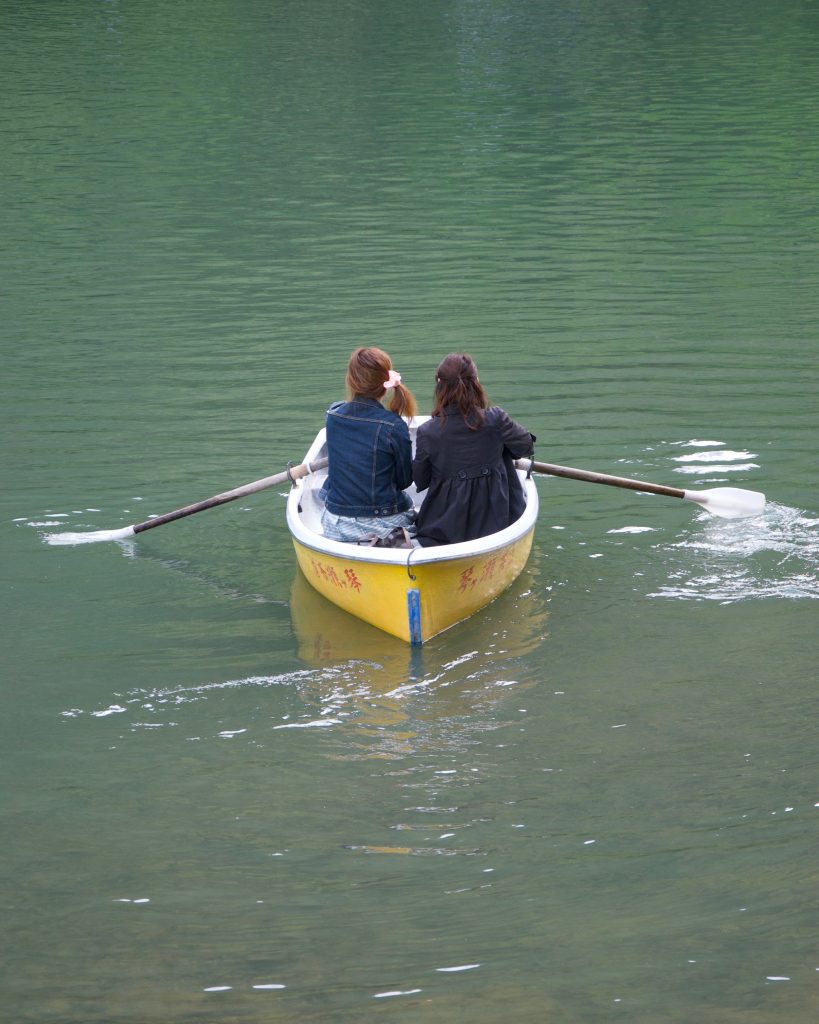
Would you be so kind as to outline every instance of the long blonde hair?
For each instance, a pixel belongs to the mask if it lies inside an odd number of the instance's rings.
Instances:
[[[352,354],[347,367],[346,384],[349,397],[357,397],[372,398],[380,401],[385,398],[386,392],[384,386],[393,363],[387,353],[376,347],[358,347]],[[391,390],[389,405],[390,410],[400,416],[413,417],[417,411],[417,403],[412,393],[402,383],[398,383]]]

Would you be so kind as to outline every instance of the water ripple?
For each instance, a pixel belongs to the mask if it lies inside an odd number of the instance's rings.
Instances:
[[[812,518],[803,510],[769,503],[764,515],[752,519],[727,521],[703,517],[700,521],[703,530],[686,538],[671,548],[672,553],[686,559],[686,564],[671,573],[671,581],[648,596],[720,601],[726,603],[765,597],[792,599],[819,598],[819,519]],[[687,557],[689,551],[698,555],[693,565]]]

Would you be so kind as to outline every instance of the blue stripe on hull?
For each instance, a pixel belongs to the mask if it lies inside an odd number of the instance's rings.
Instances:
[[[410,643],[414,645],[420,645],[423,641],[421,625],[421,614],[420,591],[417,589],[409,589],[407,592],[407,600],[408,620],[410,639]]]

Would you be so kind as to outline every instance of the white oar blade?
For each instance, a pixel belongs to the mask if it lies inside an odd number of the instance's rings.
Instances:
[[[50,545],[74,545],[127,539],[136,535],[132,525],[124,528],[113,530],[94,531],[85,533],[73,532],[46,534],[43,539]]]
[[[706,491],[684,491],[684,498],[699,504],[710,513],[725,518],[744,518],[756,516],[762,514],[765,508],[766,500],[764,493],[738,488],[727,487],[711,489]]]

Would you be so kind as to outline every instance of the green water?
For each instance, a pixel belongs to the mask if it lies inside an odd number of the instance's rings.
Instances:
[[[817,370],[819,307],[819,10],[812,1],[645,3],[467,0],[206,3],[0,2],[2,472],[2,798],[0,1018],[16,1022],[88,1024],[417,1021],[813,1023],[819,1000],[817,885]],[[766,492],[767,513],[755,521],[712,520],[690,503],[544,478],[534,552],[517,584],[484,612],[415,652],[328,607],[299,578],[277,490],[115,544],[52,546],[49,534],[118,528],[276,471],[305,454],[330,401],[342,396],[346,356],[359,343],[384,346],[426,410],[436,361],[453,348],[472,352],[490,397],[537,434],[539,459],[686,487],[737,486]]]

